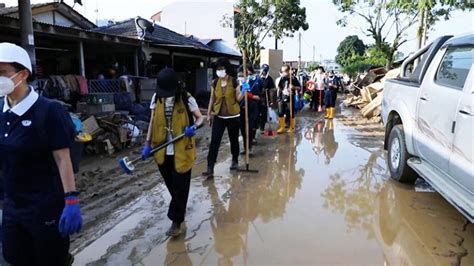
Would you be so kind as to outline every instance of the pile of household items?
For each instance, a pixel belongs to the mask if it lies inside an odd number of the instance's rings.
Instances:
[[[348,88],[350,94],[344,101],[345,107],[354,107],[360,109],[362,115],[367,118],[377,121],[381,121],[380,115],[381,113],[381,106],[384,86],[386,80],[395,78],[401,73],[399,68],[391,70],[387,72],[384,68],[378,68],[369,71],[368,73],[359,75],[354,82],[351,83]]]
[[[150,114],[148,104],[139,103],[135,92],[134,83],[127,79],[105,80],[96,80],[88,81],[83,76],[69,75],[65,76],[52,76],[48,79],[39,81],[38,90],[44,96],[60,102],[69,110],[78,135],[76,146],[72,152],[81,155],[84,151],[88,154],[113,153],[128,147],[136,143],[141,143],[144,136],[147,132]]]

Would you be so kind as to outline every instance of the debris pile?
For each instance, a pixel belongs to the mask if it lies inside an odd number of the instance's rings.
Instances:
[[[384,86],[386,80],[396,78],[400,73],[400,69],[394,69],[387,72],[384,68],[378,68],[369,71],[367,74],[359,75],[354,82],[350,84],[349,89],[351,93],[344,101],[345,107],[354,107],[360,109],[363,116],[370,119],[380,121],[381,107]]]

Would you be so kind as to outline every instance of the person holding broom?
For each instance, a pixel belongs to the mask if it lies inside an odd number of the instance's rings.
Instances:
[[[237,170],[238,166],[239,152],[239,141],[240,111],[239,102],[242,98],[240,91],[239,83],[233,74],[233,69],[228,59],[224,58],[219,58],[216,63],[216,74],[218,78],[213,81],[211,87],[211,93],[208,110],[208,118],[212,128],[212,134],[207,161],[207,171],[202,174],[211,179],[214,175],[214,169],[223,135],[227,128],[230,143],[232,158],[232,162],[230,166],[230,170]]]
[[[157,79],[157,89],[155,94],[152,99],[150,107],[152,111],[150,123],[145,146],[142,153],[142,158],[145,159],[152,156],[151,152],[152,148],[169,141],[184,133],[185,137],[171,144],[165,149],[160,150],[153,154],[155,160],[168,190],[171,195],[171,201],[168,212],[168,217],[173,223],[166,233],[167,236],[175,237],[181,235],[181,224],[184,222],[187,202],[190,188],[191,170],[194,164],[196,157],[196,147],[195,138],[196,130],[203,122],[203,118],[195,99],[180,86],[176,72],[170,68],[165,68],[159,72]]]
[[[252,155],[252,143],[256,136],[257,123],[259,112],[259,103],[261,98],[262,82],[259,76],[255,75],[253,67],[251,65],[247,65],[246,68],[247,77],[244,72],[244,66],[240,66],[238,72],[238,78],[241,84],[240,118],[240,127],[243,138],[244,150],[241,154],[246,154],[246,144],[248,138],[249,155]],[[245,104],[245,92],[247,92],[248,101],[248,119],[245,115],[245,108],[247,108]],[[249,135],[247,139],[246,132],[246,123],[248,123],[249,129]]]
[[[285,132],[286,128],[285,116],[290,119],[290,124],[289,128],[287,132],[292,134],[295,130],[296,123],[295,116],[295,102],[296,98],[295,95],[298,90],[300,90],[300,84],[297,78],[290,74],[291,68],[289,65],[282,65],[280,73],[280,78],[276,81],[277,87],[278,110],[279,112],[279,128],[277,131],[278,134],[281,134]]]

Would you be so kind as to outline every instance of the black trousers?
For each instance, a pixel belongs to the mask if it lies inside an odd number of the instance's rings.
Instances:
[[[171,196],[171,200],[168,211],[168,218],[174,222],[181,223],[183,222],[185,217],[186,209],[190,188],[191,171],[186,172],[181,174],[176,171],[174,161],[174,156],[166,156],[163,164],[159,166],[159,170],[164,180],[168,190]]]
[[[263,131],[267,122],[268,118],[268,108],[266,104],[261,103],[259,107],[259,108],[258,127]]]
[[[314,93],[313,94],[311,107],[314,107],[314,110],[318,111],[318,106],[324,106],[325,94],[324,90],[316,90],[312,92]]]
[[[285,116],[286,116],[288,120],[290,117],[290,116],[294,118],[295,116],[295,98],[293,95],[293,99],[291,113],[290,115],[290,103],[289,99],[288,101],[282,100],[284,99],[279,100],[278,105],[278,110],[280,119],[281,118]]]
[[[250,139],[249,145],[249,149],[252,149],[252,140],[255,139],[256,135],[257,123],[258,115],[259,111],[257,105],[253,105],[255,106],[250,106],[248,115],[249,117],[249,141]],[[245,107],[241,107],[240,127],[242,138],[243,136],[244,151],[246,148],[246,124],[245,111]]]
[[[208,159],[208,165],[213,167],[216,162],[223,135],[227,128],[231,148],[232,158],[233,161],[238,162],[239,154],[240,150],[238,137],[239,137],[240,122],[240,118],[223,119],[216,116],[214,119],[212,127],[212,134],[210,146],[207,161]]]
[[[5,260],[10,264],[23,266],[38,265],[65,266],[68,260],[69,248],[69,237],[62,237],[58,229],[59,217],[61,214],[61,208],[52,206],[42,211],[31,211],[31,216],[27,217],[11,212],[9,207],[5,205],[3,216],[2,228],[3,238],[3,255]]]

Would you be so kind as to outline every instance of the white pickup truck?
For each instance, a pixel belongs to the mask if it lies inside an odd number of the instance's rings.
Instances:
[[[464,215],[470,222],[474,223],[474,80],[474,33],[457,37],[447,36],[440,37],[405,60],[401,67],[401,73],[398,78],[387,81],[383,92],[382,111],[382,118],[386,129],[385,134],[385,147],[388,151],[388,165],[392,178],[400,182],[413,183],[419,176],[425,180]]]

